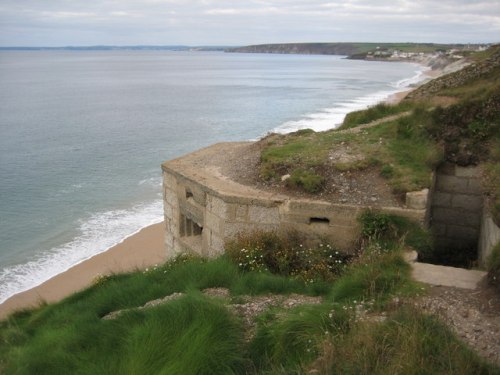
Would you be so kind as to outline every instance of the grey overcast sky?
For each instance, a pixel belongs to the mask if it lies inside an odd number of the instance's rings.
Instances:
[[[500,0],[475,1],[471,0],[376,0],[245,0],[240,1],[218,0],[0,0],[0,46],[137,45],[237,45],[290,42],[336,42],[359,41],[389,42],[482,43],[500,42]]]

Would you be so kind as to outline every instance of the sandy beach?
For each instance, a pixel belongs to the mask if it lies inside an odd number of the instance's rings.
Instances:
[[[164,223],[159,223],[147,227],[129,237],[119,244],[87,260],[52,278],[38,286],[13,296],[0,305],[0,320],[4,318],[14,311],[37,306],[43,302],[51,303],[56,302],[70,295],[91,285],[93,280],[99,275],[127,272],[146,268],[153,265],[163,263],[166,259],[166,253],[164,247]],[[416,87],[412,87],[406,90],[393,94],[384,101],[389,104],[397,104]],[[431,79],[443,74],[443,70],[429,71],[424,74]]]
[[[166,259],[166,254],[164,246],[164,222],[147,227],[106,251],[91,258],[50,279],[42,284],[29,290],[20,293],[13,296],[0,305],[0,320],[5,318],[14,311],[37,306],[43,302],[53,303],[89,286],[98,275],[127,272],[145,268],[153,265],[163,263]]]

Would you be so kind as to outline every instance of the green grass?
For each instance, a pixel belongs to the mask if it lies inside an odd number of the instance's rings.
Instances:
[[[390,315],[384,323],[367,322],[358,324],[346,334],[338,337],[333,340],[325,342],[324,347],[323,361],[317,364],[316,368],[330,374],[378,374],[382,375],[389,374],[413,375],[436,374],[462,375],[471,374],[498,374],[500,370],[483,362],[462,343],[444,326],[434,318],[424,315],[413,308],[408,307],[401,309]]]
[[[422,290],[410,280],[408,265],[402,261],[401,250],[411,236],[411,225],[404,220],[392,217],[380,220],[373,212],[371,221],[365,217],[363,226],[379,228],[376,236],[367,228],[358,260],[351,263],[335,281],[308,283],[298,277],[272,274],[268,271],[243,269],[227,256],[212,260],[184,257],[146,271],[101,278],[95,285],[58,303],[19,313],[0,323],[0,373],[5,374],[292,374],[301,374],[321,365],[329,373],[406,373],[418,364],[424,373],[463,373],[460,369],[494,374],[499,368],[489,367],[467,349],[443,326],[415,313],[409,318],[400,318],[398,312],[385,323],[365,327],[365,323],[355,320],[356,305],[362,303],[370,314],[380,314],[385,308],[391,314],[390,300],[395,297],[408,298]],[[265,312],[258,318],[256,335],[248,342],[244,322],[227,307],[228,300],[204,296],[198,291],[208,287],[228,287],[235,301],[242,294],[284,294],[297,293],[324,296],[323,303],[292,308],[276,307]],[[149,309],[139,310],[132,308],[174,292],[185,292],[183,297]],[[114,320],[101,320],[102,315],[123,308],[129,309]],[[353,364],[351,358],[360,358]]]
[[[412,104],[408,102],[402,102],[396,105],[392,105],[384,103],[380,103],[365,110],[356,111],[348,113],[345,118],[342,124],[339,128],[339,130],[343,130],[355,127],[361,125],[370,123],[388,116],[397,114],[411,109]]]
[[[325,180],[322,176],[314,172],[298,168],[292,171],[290,178],[286,181],[287,185],[296,188],[301,188],[309,193],[316,193],[322,190]]]
[[[372,212],[361,218],[363,237],[360,241],[359,257],[330,279],[318,271],[312,282],[307,282],[310,268],[299,271],[295,263],[314,259],[320,249],[295,258],[287,251],[276,257],[272,245],[263,268],[240,267],[238,257],[224,256],[214,260],[184,257],[146,271],[96,279],[95,285],[56,304],[44,305],[35,310],[18,312],[0,323],[0,374],[302,374],[314,368],[325,374],[500,374],[500,369],[484,363],[439,322],[412,309],[395,307],[390,303],[394,297],[410,299],[422,290],[410,278],[409,266],[402,260],[401,250],[409,245],[421,254],[432,253],[432,242],[427,234],[405,220]],[[304,131],[284,136],[273,135],[264,140],[261,174],[265,179],[275,179],[300,169],[322,176],[325,165],[341,170],[377,168],[396,193],[429,187],[431,170],[445,157],[449,134],[441,133],[440,121],[444,119],[460,126],[448,127],[488,151],[481,155],[495,212],[500,212],[498,154],[498,74],[491,79],[484,78],[438,91],[439,95],[453,95],[460,100],[456,107],[436,109],[426,104],[407,104],[396,108],[382,107],[352,116],[354,124],[408,108],[413,112],[409,116],[352,134],[331,131],[320,133]],[[292,309],[276,308],[260,316],[256,337],[247,343],[244,323],[226,307],[226,301],[205,297],[198,292],[208,287],[227,287],[235,299],[242,295],[299,293],[324,296],[323,304]],[[340,165],[326,164],[331,151],[347,144],[355,152],[365,155],[365,160]],[[384,312],[389,319],[382,323],[354,320],[355,310],[361,303],[375,317]],[[139,310],[133,308],[175,292],[187,293],[182,298],[151,309]],[[101,320],[106,314],[121,309],[131,309],[114,320]],[[499,258],[497,248],[490,267],[496,272]],[[290,239],[286,249],[296,250],[295,239]],[[329,262],[319,261],[320,269]]]
[[[250,346],[250,355],[257,368],[262,372],[280,369],[287,373],[303,373],[303,369],[319,355],[322,342],[327,338],[347,332],[351,323],[352,314],[347,310],[335,305],[326,303],[321,305],[303,306],[288,311],[278,310],[272,310],[260,317],[257,334]]]
[[[226,255],[243,271],[256,271],[260,273],[270,273],[297,279],[309,284],[333,281],[341,275],[347,267],[353,256],[337,249],[326,241],[306,239],[304,235],[294,231],[289,231],[284,233],[256,231],[258,232],[241,233],[235,238],[225,243]]]
[[[385,122],[354,134],[344,133],[334,130],[323,132],[303,131],[287,135],[273,135],[264,140],[261,158],[261,177],[266,180],[274,180],[279,183],[282,176],[288,174],[295,177],[287,185],[292,188],[300,189],[313,194],[321,192],[323,184],[328,183],[328,172],[333,168],[340,172],[362,170],[376,167],[396,195],[430,187],[432,171],[444,160],[464,165],[490,163],[490,180],[496,181],[498,176],[495,153],[499,131],[500,101],[500,68],[498,64],[500,47],[496,46],[485,52],[473,56],[476,60],[476,65],[434,80],[415,91],[419,100],[405,100],[397,105],[380,104],[363,111],[359,111],[348,114],[341,129],[347,129],[385,118],[390,115],[405,112],[411,113],[395,121]],[[348,148],[351,155],[363,156],[350,162],[337,162],[329,157],[331,152]],[[434,105],[433,97],[455,97],[455,103],[444,108]],[[495,185],[491,184],[490,195],[499,196]],[[496,198],[494,212],[500,212],[500,206]]]
[[[287,181],[288,185],[312,193],[319,193],[326,180],[325,174],[331,167],[341,172],[376,168],[396,194],[401,194],[430,187],[432,171],[443,159],[442,151],[438,143],[429,136],[427,128],[433,121],[432,112],[418,105],[413,105],[412,113],[395,121],[383,123],[355,134],[343,133],[335,130],[318,133],[309,133],[305,135],[293,134],[282,136],[274,135],[267,139],[261,157],[261,176],[277,180],[284,174],[291,174],[295,183]],[[351,154],[364,156],[351,162],[338,162],[329,160],[329,153],[345,146],[349,145]]]

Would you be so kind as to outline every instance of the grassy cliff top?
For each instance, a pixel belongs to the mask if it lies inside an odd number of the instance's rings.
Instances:
[[[374,53],[378,51],[398,51],[410,53],[431,53],[448,51],[454,49],[468,52],[478,46],[465,45],[463,44],[445,44],[423,43],[353,43],[346,42],[342,43],[292,43],[270,44],[253,45],[226,49],[225,52],[258,53],[302,54],[348,55],[361,58],[366,56],[369,53]]]
[[[316,195],[335,182],[331,179],[332,169],[345,173],[381,176],[396,195],[430,186],[432,172],[442,161],[449,161],[463,166],[483,164],[486,171],[484,185],[491,198],[493,212],[500,220],[500,170],[500,46],[493,46],[487,51],[471,56],[472,63],[460,71],[446,75],[431,81],[414,91],[403,101],[396,105],[380,104],[369,109],[348,114],[342,126],[338,129],[317,133],[311,130],[304,130],[286,135],[272,134],[262,141],[264,145],[261,155],[261,178],[292,189],[300,189]]]

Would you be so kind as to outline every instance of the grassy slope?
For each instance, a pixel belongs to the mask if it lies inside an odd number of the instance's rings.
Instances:
[[[226,257],[209,261],[195,259],[179,260],[149,271],[115,276],[100,280],[92,287],[55,304],[16,314],[0,324],[0,374],[240,374],[298,374],[312,370],[336,374],[500,374],[500,369],[484,363],[439,322],[408,305],[394,306],[391,302],[394,296],[405,300],[421,289],[410,281],[408,265],[401,258],[401,248],[410,245],[425,245],[425,241],[399,231],[386,231],[399,225],[397,220],[376,217],[364,221],[363,254],[334,282],[305,283],[300,278],[255,271],[244,272]],[[347,141],[369,156],[368,161],[388,174],[389,182],[404,189],[425,184],[428,172],[435,162],[439,137],[432,140],[425,136],[429,130],[421,125],[429,121],[429,111],[433,103],[421,105],[405,104],[389,112],[414,109],[412,116],[365,130],[357,135],[335,132],[318,133],[304,132],[284,137],[272,136],[262,159],[271,168],[290,168],[294,162],[311,169],[320,164],[330,148]],[[325,296],[322,305],[268,311],[260,317],[256,337],[245,343],[245,325],[227,307],[227,301],[205,297],[198,292],[207,287],[227,287],[236,301],[241,294],[298,293]],[[111,311],[142,306],[145,302],[180,291],[188,292],[183,298],[146,310],[132,310],[111,321],[99,319]],[[471,81],[456,87],[441,88],[436,95],[454,95],[461,100],[482,99],[483,87]],[[387,109],[379,108],[369,115],[356,115],[364,121],[387,115]],[[374,319],[359,320],[355,318],[360,309]],[[397,181],[402,173],[411,174],[416,179]],[[486,140],[492,148],[498,138],[490,137]],[[381,137],[387,147],[377,147]],[[364,168],[363,164],[343,167]],[[387,318],[379,323],[382,311]],[[494,163],[488,153],[486,163]],[[461,103],[451,111],[462,110]],[[408,243],[401,243],[400,237],[406,238]]]
[[[368,168],[377,168],[382,175],[387,178],[389,184],[397,194],[429,187],[431,172],[442,159],[442,154],[438,145],[431,141],[421,125],[431,121],[429,113],[424,110],[417,108],[410,116],[403,117],[397,120],[366,129],[358,133],[342,132],[335,130],[318,133],[311,132],[304,134],[304,131],[298,133],[282,136],[273,135],[267,139],[267,144],[261,155],[261,176],[266,179],[277,179],[282,175],[293,172],[298,169],[312,170],[320,176],[327,166],[331,165],[341,171],[350,170],[362,170]],[[348,120],[346,128],[352,127],[359,122],[375,120],[388,114],[393,114],[407,110],[409,105],[405,103],[395,107],[380,105],[370,110],[370,113],[351,116]],[[339,163],[331,162],[328,157],[329,153],[346,144],[357,153],[365,156],[362,161],[357,160],[350,163]]]
[[[244,271],[226,257],[208,261],[190,258],[180,259],[149,271],[115,276],[100,280],[96,285],[56,304],[16,314],[0,324],[0,372],[7,374],[190,374],[299,374],[316,368],[324,373],[383,374],[387,373],[464,374],[470,373],[499,374],[500,369],[483,362],[441,324],[411,307],[394,307],[391,302],[393,297],[406,299],[422,290],[409,279],[409,268],[401,256],[401,232],[413,227],[396,218],[386,217],[372,220],[370,214],[363,220],[365,236],[362,255],[334,282],[304,283],[301,279],[256,271]],[[318,294],[325,296],[322,304],[286,309],[274,308],[259,316],[257,334],[250,342],[245,341],[245,325],[227,306],[228,301],[204,296],[198,291],[208,287],[228,287],[235,302],[241,294],[292,293]],[[187,293],[184,297],[146,310],[129,310],[114,320],[101,320],[102,316],[114,310],[139,306],[149,300],[182,291]],[[369,316],[377,317],[383,312],[387,318],[384,322],[355,319],[361,308]]]
[[[497,199],[493,199],[496,212],[500,213],[498,163],[500,155],[499,131],[500,105],[500,45],[474,57],[474,63],[461,71],[434,80],[415,91],[410,98],[395,106],[380,104],[367,110],[350,113],[339,130],[318,133],[303,131],[287,135],[273,135],[267,138],[261,158],[261,176],[265,179],[277,179],[285,174],[293,174],[294,170],[308,170],[321,177],[324,167],[331,165],[327,155],[341,145],[347,144],[358,153],[365,155],[364,162],[357,161],[350,164],[332,164],[338,170],[377,168],[382,176],[386,177],[390,185],[397,194],[429,187],[431,171],[442,161],[449,160],[463,165],[485,163],[491,192]],[[355,134],[341,131],[364,124],[410,110],[410,115],[367,129]],[[438,103],[443,96],[454,104],[443,109]]]
[[[321,54],[348,55],[365,57],[368,52],[394,50],[398,50],[406,52],[419,52],[430,53],[438,51],[445,51],[454,48],[460,49],[466,47],[465,45],[447,44],[419,43],[286,43],[282,44],[270,44],[254,45],[225,49],[229,52],[279,53],[304,53]]]

